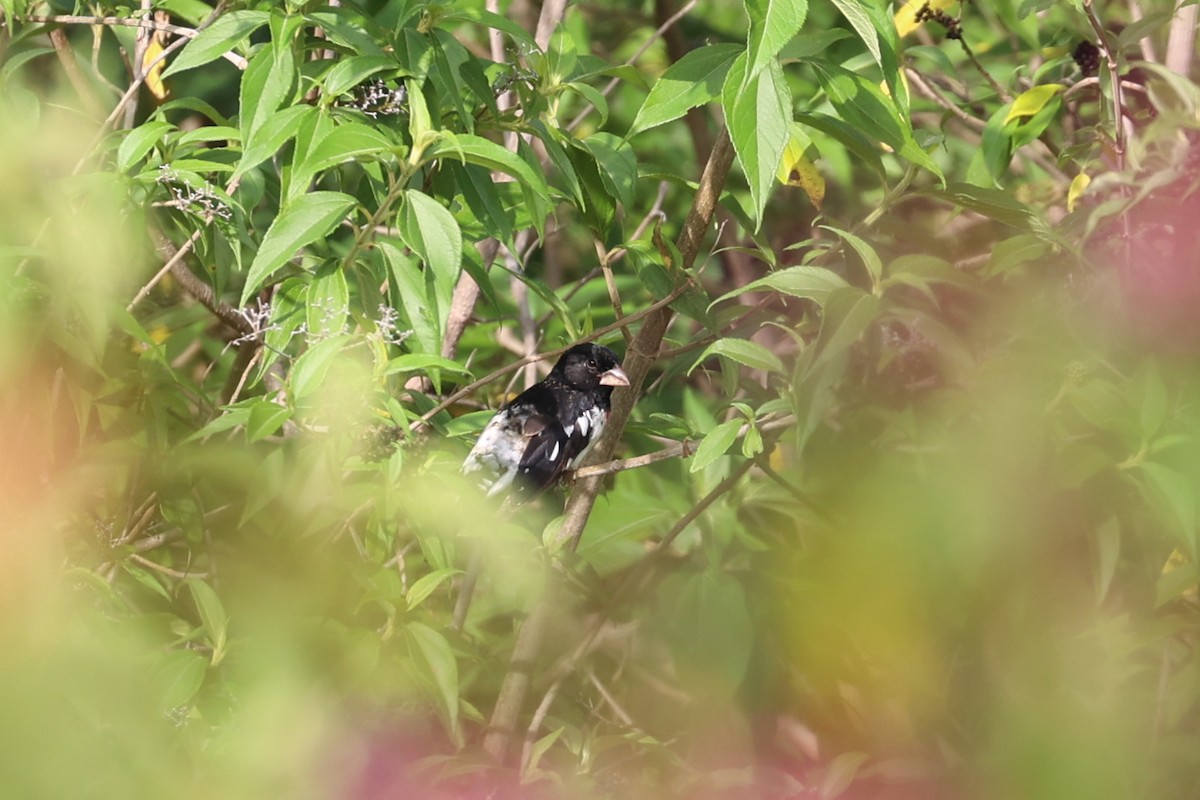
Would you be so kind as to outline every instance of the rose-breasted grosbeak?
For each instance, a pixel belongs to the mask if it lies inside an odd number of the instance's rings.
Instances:
[[[519,488],[537,490],[549,487],[563,472],[575,467],[599,438],[609,417],[613,387],[630,385],[614,351],[591,343],[574,346],[563,354],[545,379],[526,390],[504,407],[490,420],[464,462],[463,473],[483,472],[480,483],[489,496],[502,492],[516,481]]]

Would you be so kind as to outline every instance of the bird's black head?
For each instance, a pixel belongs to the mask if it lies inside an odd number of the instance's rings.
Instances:
[[[629,385],[629,378],[621,368],[619,359],[613,351],[605,347],[590,343],[573,346],[562,355],[552,370],[550,376],[578,390],[589,390],[604,386],[608,387]]]

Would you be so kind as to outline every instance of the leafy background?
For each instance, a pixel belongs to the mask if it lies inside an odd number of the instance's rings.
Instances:
[[[461,2],[60,4],[3,0],[0,36],[0,376],[0,785],[9,797],[822,797],[1191,797],[1198,784],[1197,509],[1200,372],[1196,6],[1032,0],[888,6],[869,0],[750,0],[742,4]],[[592,337],[621,351],[638,392],[617,392],[612,435],[570,487],[523,508],[490,506],[456,469],[493,409],[544,373],[561,347]]]

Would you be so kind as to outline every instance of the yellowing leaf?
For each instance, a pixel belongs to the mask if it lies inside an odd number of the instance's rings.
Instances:
[[[1085,173],[1081,173],[1072,180],[1068,191],[1067,202],[1068,212],[1073,212],[1079,200],[1085,192],[1091,181],[1090,177]]]
[[[800,188],[806,193],[815,208],[820,209],[825,195],[825,181],[812,162],[804,154],[810,143],[809,138],[795,122],[790,125],[790,134],[777,173],[778,180],[782,183]]]
[[[891,97],[892,95],[890,87],[885,79],[879,82],[879,87],[885,96]],[[899,79],[906,91],[909,89],[909,84],[907,74],[903,71],[899,71]]]
[[[161,77],[166,64],[165,59],[153,65],[145,75],[145,84],[148,90],[159,100],[166,99],[167,91]],[[144,70],[156,60],[165,48],[154,38],[149,43],[144,54],[142,66]]]
[[[1006,125],[1014,119],[1033,116],[1043,109],[1046,103],[1065,88],[1060,84],[1046,84],[1037,86],[1024,92],[1015,99],[1011,108],[1006,116],[1003,124]]]
[[[145,76],[145,86],[160,101],[166,99],[168,91],[163,82],[162,77],[166,64],[166,59],[158,61],[165,48],[166,40],[166,35],[164,31],[158,30],[152,32],[142,59],[142,70]],[[165,23],[169,21],[169,14],[158,10],[155,14],[155,21]]]
[[[894,16],[894,20],[898,34],[901,38],[916,30],[921,24],[916,17],[917,13],[925,6],[934,11],[946,10],[958,0],[930,0],[926,2],[922,0],[911,0],[900,7]]]

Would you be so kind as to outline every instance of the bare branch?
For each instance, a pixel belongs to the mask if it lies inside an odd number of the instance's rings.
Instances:
[[[57,15],[26,15],[19,18],[22,22],[58,25],[80,25],[114,27],[133,27],[166,32],[189,39],[195,38],[200,32],[196,29],[158,21],[151,18],[127,18],[103,16]],[[247,60],[234,52],[225,52],[221,57],[233,64],[241,71],[247,67]]]

